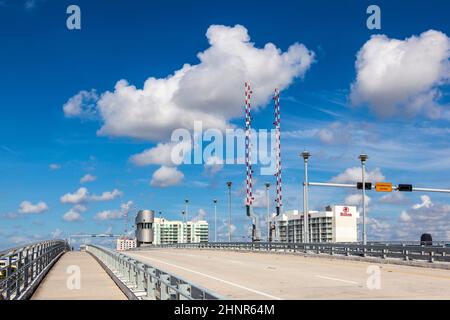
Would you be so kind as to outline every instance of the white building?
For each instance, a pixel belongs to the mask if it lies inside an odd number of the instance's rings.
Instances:
[[[192,221],[185,223],[181,221],[170,221],[163,218],[154,218],[153,229],[153,244],[163,244],[186,243],[195,243],[208,242],[208,237],[209,227],[207,221],[202,220],[194,222]]]
[[[116,244],[116,250],[118,251],[122,251],[134,248],[136,248],[137,244],[136,239],[122,238],[118,238]]]
[[[309,211],[309,242],[357,242],[357,221],[359,214],[355,206],[346,206],[337,205],[326,207],[325,211]],[[290,210],[279,216],[274,218],[275,228],[275,241],[288,242],[303,242],[304,220],[304,215],[297,210]]]

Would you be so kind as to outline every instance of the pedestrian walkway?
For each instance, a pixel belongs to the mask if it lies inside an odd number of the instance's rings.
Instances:
[[[31,298],[33,300],[126,300],[127,298],[101,266],[89,253],[72,251],[64,254],[53,267],[41,283],[36,291]],[[77,282],[75,278],[78,269],[80,278],[79,287],[77,289]]]

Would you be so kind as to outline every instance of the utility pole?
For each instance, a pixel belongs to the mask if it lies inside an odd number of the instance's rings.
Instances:
[[[305,150],[301,154],[304,160],[304,173],[303,194],[304,200],[303,204],[304,208],[304,218],[303,222],[304,226],[304,233],[303,231],[304,237],[304,242],[307,243],[309,242],[309,211],[308,200],[309,196],[308,191],[308,160],[310,156],[309,152]],[[294,240],[295,238],[295,230],[294,232]]]
[[[215,199],[213,200],[214,206],[214,241],[217,242],[217,199]]]
[[[230,180],[228,183],[227,181],[228,193],[228,209],[229,213],[228,230],[229,242],[231,242],[231,189],[232,183]]]
[[[265,188],[266,193],[265,196],[266,196],[267,214],[267,242],[271,241],[270,240],[270,208],[269,195],[269,191],[270,183],[266,182],[265,184],[266,190]]]
[[[358,158],[361,162],[362,174],[362,222],[363,226],[362,231],[362,237],[363,245],[367,245],[366,221],[366,213],[365,192],[365,188],[366,190],[365,181],[365,163],[368,158],[367,154],[361,153]]]

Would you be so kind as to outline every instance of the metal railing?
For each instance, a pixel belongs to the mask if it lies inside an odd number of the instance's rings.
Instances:
[[[62,254],[69,249],[66,242],[62,240],[49,240],[7,250],[0,252],[0,300],[19,300],[28,298],[29,296],[37,286],[47,271],[59,257]]]
[[[405,244],[377,243],[370,243],[366,245],[355,243],[296,243],[268,242],[211,242],[207,243],[191,243],[169,244],[154,245],[149,247],[133,249],[136,250],[144,250],[150,248],[181,248],[230,250],[245,251],[290,252],[336,255],[345,256],[376,257],[384,259],[393,258],[408,261],[416,261],[414,260],[433,262],[450,262],[450,246],[446,243],[428,246],[409,243]]]
[[[110,270],[114,273],[126,287],[132,291],[136,298],[140,299],[159,300],[212,300],[221,299],[218,295],[214,294],[207,290],[191,283],[181,278],[130,257],[117,251],[110,250],[96,245],[87,245],[85,249],[96,257]]]

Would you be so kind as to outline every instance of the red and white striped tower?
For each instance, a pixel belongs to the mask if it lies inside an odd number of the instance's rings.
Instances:
[[[246,173],[246,202],[247,216],[250,216],[251,207],[253,202],[252,185],[252,174],[253,174],[251,158],[251,153],[252,145],[250,137],[251,137],[251,113],[250,115],[251,106],[250,102],[252,93],[250,83],[245,81],[245,124],[246,128],[245,137],[245,151]]]
[[[276,142],[275,147],[276,165],[275,169],[276,185],[276,208],[277,216],[280,214],[282,206],[282,187],[281,164],[281,141],[280,136],[281,138],[280,129],[280,94],[278,89],[275,89],[274,97],[275,117],[275,122],[274,122],[276,133],[275,131]]]

